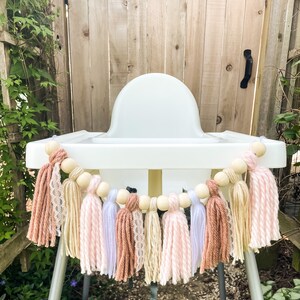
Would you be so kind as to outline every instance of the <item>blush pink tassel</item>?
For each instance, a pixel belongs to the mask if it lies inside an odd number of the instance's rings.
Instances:
[[[190,238],[186,216],[183,211],[180,210],[179,205],[179,200],[176,194],[170,194],[169,199],[169,210],[163,215],[163,246],[160,271],[160,282],[162,285],[166,285],[167,281],[172,278],[172,283],[175,284],[182,279],[184,283],[187,283],[192,274],[191,267],[191,245]]]
[[[281,237],[279,229],[278,212],[279,206],[278,191],[275,179],[270,170],[264,167],[256,165],[258,159],[255,154],[249,151],[243,157],[248,166],[248,169],[250,177],[250,190],[251,212],[251,234],[250,247],[254,250],[271,245],[271,241],[280,239]]]
[[[33,201],[31,217],[29,225],[29,229],[27,234],[27,238],[39,246],[43,245],[47,247],[51,246],[51,247],[55,246],[56,236],[56,225],[54,213],[53,208],[51,202],[50,187],[50,183],[53,171],[54,166],[61,163],[67,157],[67,153],[62,149],[58,149],[51,154],[49,158],[49,163],[43,166],[40,170],[37,177]]]
[[[101,179],[99,175],[93,175],[91,181],[81,207],[80,218],[80,257],[81,273],[90,275],[94,272],[100,272],[101,274],[105,273],[107,268],[105,248],[104,247],[104,240],[102,216],[102,203],[100,199],[96,194],[96,190],[100,183]]]

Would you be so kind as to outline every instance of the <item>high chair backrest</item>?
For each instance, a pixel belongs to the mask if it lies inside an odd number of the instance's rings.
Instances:
[[[194,97],[186,85],[177,79],[167,74],[155,73],[150,73],[138,77],[129,82],[122,90],[117,98],[113,108],[111,124],[107,134],[108,137],[129,138],[192,138],[201,137],[203,134],[200,124],[199,111]]]

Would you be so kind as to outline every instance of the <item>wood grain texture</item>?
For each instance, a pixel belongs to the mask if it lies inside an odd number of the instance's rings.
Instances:
[[[69,59],[67,29],[66,8],[63,0],[53,0],[53,9],[58,12],[58,17],[54,19],[53,25],[54,37],[56,42],[58,46],[55,50],[54,60],[56,73],[56,77],[55,79],[58,84],[57,89],[57,104],[59,123],[59,127],[62,133],[68,133],[72,131],[72,114],[71,101],[70,80]]]
[[[206,1],[187,1],[186,33],[185,52],[185,60],[184,79],[184,83],[188,86],[195,98],[199,107],[201,102],[202,78],[203,65],[204,47],[205,32],[206,12]]]
[[[92,125],[92,131],[107,131],[110,121],[109,98],[109,52],[108,45],[109,41],[108,32],[108,16],[107,12],[108,6],[108,1],[89,0],[89,30],[90,34],[89,47],[90,59],[89,63],[90,69],[89,75],[90,87],[90,96]]]
[[[202,127],[204,131],[215,131],[216,127],[216,123],[218,106],[218,102],[220,87],[221,66],[224,32],[226,0],[209,0],[207,3],[206,14],[205,37],[203,67],[203,74],[201,90],[200,117],[201,117]]]
[[[146,35],[146,26],[147,22],[146,17],[147,15],[146,11],[147,5],[147,1],[141,0],[133,0],[128,2],[128,22],[127,20],[128,28],[128,76],[127,81],[129,81],[140,75],[147,73],[147,58]]]
[[[243,51],[242,46],[242,42],[245,8],[245,0],[241,0],[238,2],[234,0],[227,0],[224,37],[220,74],[220,83],[218,109],[218,115],[221,121],[216,127],[217,131],[234,130],[234,120],[237,92],[240,87],[240,70],[245,70],[245,63],[242,55]]]
[[[91,99],[90,72],[90,48],[89,41],[90,37],[89,16],[89,9],[87,1],[69,1],[69,32],[71,43],[71,47],[70,51],[71,55],[70,64],[71,62],[72,88],[72,96],[74,115],[74,130],[80,130],[84,129],[89,131],[93,130],[93,123],[91,105]]]
[[[166,73],[165,63],[165,59],[166,51],[165,53],[166,33],[166,26],[165,22],[166,18],[166,0],[149,0],[147,3],[147,23],[146,27],[147,37],[147,73],[151,73],[155,72]]]
[[[186,20],[186,11],[187,5],[186,0],[166,0],[166,38],[165,61],[165,65],[166,73],[175,77],[183,81],[184,73],[184,66],[185,62],[184,57],[185,50]],[[173,21],[176,20],[176,22]]]
[[[121,0],[112,0],[108,2],[108,13],[109,35],[110,67],[110,78],[109,101],[109,107],[111,111],[116,98],[119,93],[124,86],[127,82],[128,70],[128,39],[127,16],[127,6],[128,2]]]
[[[254,92],[257,75],[257,71],[261,38],[265,7],[265,0],[257,0],[255,1],[246,1],[246,6],[243,32],[242,51],[246,49],[251,49],[252,53],[253,61],[252,75],[248,83],[248,87],[245,89],[239,88],[237,94],[233,127],[236,131],[249,134],[251,132],[254,102]],[[241,67],[239,77],[241,81],[244,76],[245,69]],[[243,52],[239,55],[243,56]]]

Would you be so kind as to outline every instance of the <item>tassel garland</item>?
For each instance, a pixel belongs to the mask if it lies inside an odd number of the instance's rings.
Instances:
[[[116,228],[116,220],[117,214],[119,210],[119,206],[116,202],[117,192],[116,188],[110,191],[110,192],[106,200],[103,205],[103,217],[102,215],[103,220],[104,238],[104,243],[105,251],[107,259],[107,270],[106,274],[107,274],[109,278],[113,278],[115,276],[117,259],[117,251]]]
[[[207,184],[210,193],[210,197],[208,200],[206,208],[207,216],[207,223],[206,228],[204,250],[201,264],[200,273],[203,273],[205,269],[210,269],[216,267],[219,262],[223,262],[225,263],[229,261],[230,242],[229,235],[229,227],[225,204],[223,199],[220,196],[218,186],[214,180],[208,180],[206,184]]]
[[[27,234],[27,238],[39,246],[52,247],[55,246],[56,236],[56,227],[55,216],[51,202],[50,187],[50,183],[53,169],[56,164],[60,165],[61,162],[67,157],[67,153],[61,148],[52,153],[49,157],[49,163],[43,166],[40,170],[38,174],[36,182],[34,195],[33,199],[32,210],[28,233]]]
[[[187,283],[192,274],[191,269],[191,246],[187,220],[185,214],[180,209],[179,204],[179,200],[176,194],[171,194],[169,197],[169,210],[164,214],[162,222],[163,226],[163,246],[161,263],[160,274],[160,282],[162,285],[166,285],[167,281],[172,278],[172,283],[176,284],[181,278],[185,284]]]
[[[106,271],[107,267],[106,254],[104,246],[104,242],[102,218],[102,202],[96,194],[96,189],[100,183],[101,179],[99,175],[93,175],[88,188],[87,189],[87,193],[84,199],[81,207],[80,218],[80,256],[81,272],[90,275],[94,272],[99,272],[103,275]]]
[[[161,258],[162,245],[161,244],[161,230],[159,217],[157,211],[157,207],[156,202],[158,198],[154,197],[150,199],[150,205],[145,217],[144,231],[145,235],[145,257],[144,261],[145,275],[145,281],[148,285],[152,282],[158,282],[160,278],[159,278]]]
[[[204,205],[200,201],[196,194],[193,190],[189,190],[188,194],[192,202],[190,212],[191,210],[191,214],[190,235],[191,241],[192,263],[192,275],[194,275],[201,264],[201,260],[204,246],[205,233],[206,221],[206,211]]]
[[[262,247],[270,246],[272,240],[277,240],[281,238],[279,230],[278,212],[279,206],[278,191],[275,179],[270,170],[257,164],[258,157],[252,152],[248,151],[244,156],[244,159],[248,166],[248,170],[250,177],[251,220],[251,236],[250,247],[255,250]]]
[[[63,236],[66,249],[66,255],[71,257],[80,259],[80,213],[81,199],[82,193],[79,186],[76,182],[76,180],[83,172],[83,168],[77,167],[69,174],[69,178],[65,179],[63,183],[63,190],[65,201],[65,222],[63,228]]]

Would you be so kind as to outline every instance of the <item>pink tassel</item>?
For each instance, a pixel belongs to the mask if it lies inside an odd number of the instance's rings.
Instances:
[[[267,168],[257,165],[257,156],[249,150],[244,156],[244,159],[247,164],[250,177],[250,190],[251,212],[251,234],[250,247],[255,250],[266,246],[270,246],[272,240],[277,240],[281,238],[279,229],[278,212],[279,206],[278,191],[275,179],[271,171]]]
[[[106,270],[106,258],[104,246],[104,239],[102,217],[102,204],[100,199],[96,194],[96,190],[100,183],[101,179],[99,175],[94,175],[91,180],[90,184],[87,190],[87,194],[84,199],[81,207],[80,218],[80,258],[81,272],[82,274],[87,273],[89,276],[93,272],[100,272],[102,275]]]
[[[183,211],[180,210],[179,205],[179,200],[176,194],[171,194],[169,198],[169,210],[163,215],[163,246],[161,263],[160,274],[160,283],[164,286],[171,277],[172,279],[172,283],[176,284],[181,278],[185,284],[192,275],[191,268],[191,245],[190,238],[186,216]]]
[[[60,164],[67,157],[67,153],[62,149],[58,149],[51,154],[49,158],[49,163],[43,166],[40,170],[37,177],[35,188],[34,196],[33,200],[32,211],[27,238],[39,246],[43,245],[47,247],[51,246],[55,246],[56,234],[56,226],[53,208],[51,202],[50,187],[50,183],[53,170],[55,164]]]

